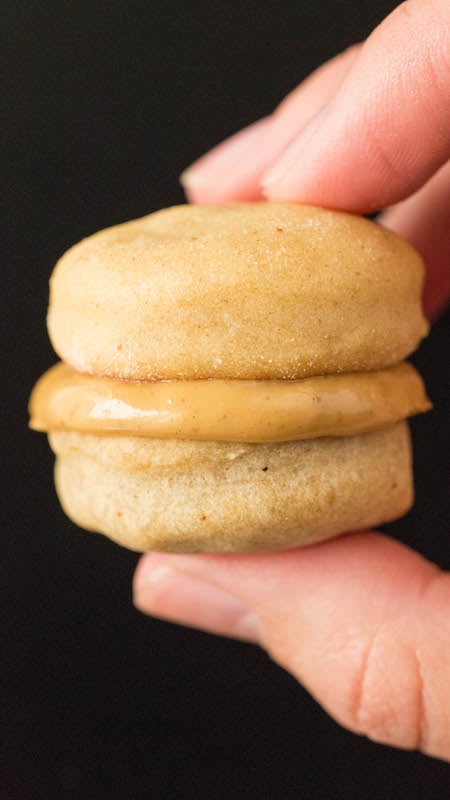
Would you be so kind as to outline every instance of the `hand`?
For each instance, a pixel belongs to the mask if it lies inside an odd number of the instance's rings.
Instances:
[[[277,662],[296,676],[340,724],[377,741],[421,751],[450,761],[450,576],[406,547],[380,534],[359,532],[304,549],[253,555],[168,555],[149,553],[142,557],[135,576],[135,604],[152,615],[261,644]],[[191,202],[216,203],[261,199],[305,202],[363,213],[387,208],[380,221],[414,243],[429,264],[424,306],[431,316],[445,304],[450,292],[450,58],[450,7],[447,0],[410,0],[397,8],[362,45],[354,46],[319,69],[282,102],[275,112],[215,148],[184,173],[185,190]]]

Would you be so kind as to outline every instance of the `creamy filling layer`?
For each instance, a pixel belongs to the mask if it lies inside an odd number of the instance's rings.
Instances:
[[[71,430],[105,435],[117,434],[155,438],[240,442],[281,442],[328,436],[349,436],[387,426],[431,407],[421,377],[412,365],[403,362],[395,366],[375,372],[341,374],[295,380],[211,380],[141,382],[117,380],[79,373],[65,363],[59,363],[44,374],[35,386],[30,401],[30,427],[39,431]]]

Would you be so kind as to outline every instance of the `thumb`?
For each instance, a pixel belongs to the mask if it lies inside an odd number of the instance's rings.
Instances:
[[[296,137],[262,180],[263,193],[270,201],[299,201],[360,212],[381,209],[404,198],[420,187],[450,156],[450,6],[447,0],[408,0],[395,9],[368,38],[360,50],[334,98]]]
[[[413,551],[381,535],[358,533],[300,550],[252,555],[168,555],[149,553],[142,557],[135,576],[135,603],[145,613],[218,633],[257,642],[282,666],[294,674],[338,722],[356,732],[380,742],[404,748],[418,748],[431,755],[450,760],[450,578]]]

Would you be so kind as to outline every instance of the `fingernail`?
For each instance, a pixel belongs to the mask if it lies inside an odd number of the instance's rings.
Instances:
[[[275,187],[280,187],[290,178],[292,171],[301,161],[304,144],[306,140],[303,133],[292,143],[282,156],[275,164],[262,178],[260,183],[262,192],[264,195]]]
[[[179,177],[180,184],[186,189],[200,189],[209,185],[213,180],[227,175],[229,171],[239,165],[243,159],[254,156],[255,149],[264,139],[270,123],[270,119],[264,118],[252,124],[223,141],[183,171]]]
[[[289,174],[291,168],[290,165],[285,163],[284,158],[280,163],[275,165],[261,180],[261,190],[264,195],[276,185],[282,183],[286,175]]]
[[[226,591],[196,576],[188,574],[168,565],[151,564],[145,569],[138,572],[134,589],[134,603],[138,609],[147,614],[163,619],[221,635],[256,643],[261,640],[260,624],[256,616],[246,608],[239,599]]]
[[[179,176],[179,181],[182,187],[186,189],[193,188],[201,187],[203,182],[201,173],[198,173],[194,165],[185,169]]]
[[[284,151],[280,157],[271,168],[262,176],[260,184],[262,193],[266,196],[271,193],[274,188],[282,191],[286,189],[289,191],[293,171],[297,173],[302,162],[306,156],[306,150],[313,136],[322,122],[324,114],[328,108],[326,106],[312,118],[308,122],[297,136],[293,140]]]

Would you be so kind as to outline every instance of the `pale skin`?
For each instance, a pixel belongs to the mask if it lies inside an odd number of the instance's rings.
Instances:
[[[377,532],[357,532],[310,548],[253,555],[175,555],[148,553],[141,558],[134,580],[135,605],[147,614],[220,634],[257,643],[306,687],[317,700],[341,725],[379,742],[423,752],[450,761],[450,576],[412,550]],[[381,222],[413,243],[426,258],[428,274],[424,297],[425,312],[432,318],[449,302],[450,286],[450,7],[448,0],[408,0],[396,8],[367,39],[323,65],[289,95],[272,114],[222,143],[184,172],[183,181],[189,202],[212,203],[253,200],[304,202],[361,213],[384,209]]]

